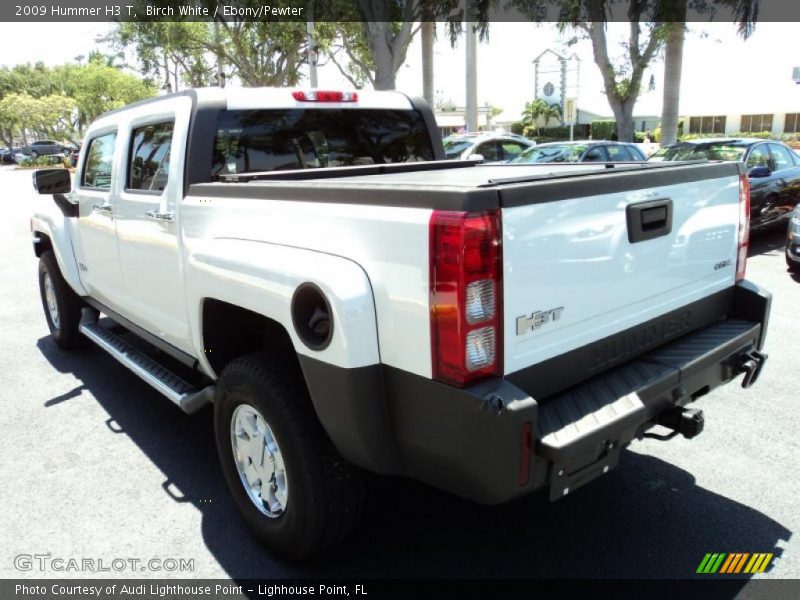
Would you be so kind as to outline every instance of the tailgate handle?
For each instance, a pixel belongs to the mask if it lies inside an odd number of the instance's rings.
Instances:
[[[672,226],[673,203],[671,199],[660,199],[658,200],[642,202],[628,205],[626,209],[626,214],[628,237],[629,243],[636,243],[671,234]]]

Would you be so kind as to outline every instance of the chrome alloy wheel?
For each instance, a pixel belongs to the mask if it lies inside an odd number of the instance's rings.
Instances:
[[[251,501],[266,516],[272,518],[278,517],[285,512],[288,498],[288,485],[284,461],[275,436],[261,413],[251,405],[241,404],[235,410],[231,419],[231,440],[234,460],[242,483]]]
[[[56,295],[53,283],[49,273],[44,273],[44,285],[45,297],[49,316],[54,328],[59,329],[60,327],[60,320],[58,307],[56,299]]]

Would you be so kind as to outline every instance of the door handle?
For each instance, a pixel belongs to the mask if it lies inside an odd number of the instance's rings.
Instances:
[[[628,239],[632,244],[668,235],[672,229],[673,204],[671,199],[661,199],[628,205],[626,209],[626,215]]]
[[[103,214],[107,216],[113,216],[113,205],[108,203],[102,204],[93,204],[93,211]]]
[[[154,220],[165,221],[174,221],[174,212],[160,212],[157,210],[150,210],[145,213],[147,217]]]

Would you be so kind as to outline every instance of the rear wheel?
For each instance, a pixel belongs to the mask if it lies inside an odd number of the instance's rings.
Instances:
[[[86,345],[87,340],[79,331],[79,326],[83,304],[78,295],[71,289],[62,276],[55,257],[50,249],[41,254],[39,265],[39,279],[40,293],[46,319],[51,336],[58,346],[67,349],[72,349]]]
[[[316,416],[298,365],[295,360],[258,353],[235,359],[224,370],[218,381],[215,402],[215,429],[217,448],[223,471],[237,507],[260,541],[279,557],[295,560],[309,558],[346,537],[358,524],[363,506],[364,484],[362,473],[343,459],[333,445]]]
[[[786,263],[788,268],[791,272],[796,274],[800,274],[800,262],[797,262],[789,258],[788,253],[785,257]]]

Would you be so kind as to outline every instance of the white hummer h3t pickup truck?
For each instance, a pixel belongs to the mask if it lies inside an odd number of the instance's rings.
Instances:
[[[235,503],[257,535],[276,555],[304,559],[341,539],[356,526],[363,502],[365,472],[405,475],[481,503],[501,503],[545,487],[556,500],[615,467],[622,447],[641,435],[694,437],[703,429],[702,412],[687,405],[742,373],[745,388],[756,380],[766,357],[762,353],[771,295],[744,279],[748,245],[748,180],[739,163],[489,165],[445,160],[432,113],[425,103],[394,92],[295,91],[287,89],[198,89],[156,98],[105,114],[89,128],[73,182],[65,169],[34,172],[39,197],[32,227],[45,317],[55,343],[69,349],[90,340],[188,413],[213,402],[217,451]]]

